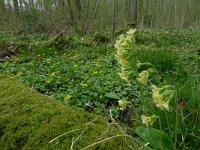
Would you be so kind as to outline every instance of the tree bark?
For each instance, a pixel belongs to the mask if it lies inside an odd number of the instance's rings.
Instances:
[[[135,27],[137,23],[137,0],[129,0],[128,11],[128,21],[131,26]]]
[[[81,5],[81,1],[80,0],[76,0],[76,4],[77,12],[77,18],[80,19],[81,17],[81,9],[82,9]]]
[[[68,4],[69,11],[70,17],[72,21],[73,26],[74,24],[75,30],[76,32],[80,32],[79,31],[76,20],[75,19],[74,15],[71,4],[71,0],[67,0]]]
[[[112,20],[112,34],[114,40],[116,26],[116,0],[112,0],[113,5],[113,9]]]
[[[20,17],[19,6],[18,0],[13,0],[14,11],[17,18],[18,17],[19,18]]]

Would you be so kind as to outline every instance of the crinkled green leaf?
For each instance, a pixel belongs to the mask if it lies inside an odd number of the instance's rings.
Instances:
[[[116,99],[120,99],[118,95],[114,92],[109,92],[111,93],[106,93],[105,96],[109,98]]]
[[[149,128],[141,127],[137,127],[135,131],[141,138],[147,142],[149,142],[151,146],[155,149],[162,150],[172,150],[173,148],[172,142],[171,141],[168,135],[165,133],[163,131],[152,128],[151,127],[151,131]]]

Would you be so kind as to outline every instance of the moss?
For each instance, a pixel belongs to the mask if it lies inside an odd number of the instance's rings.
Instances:
[[[121,134],[119,130],[112,125],[108,124],[106,119],[99,116],[93,115],[77,109],[66,106],[59,102],[51,99],[47,97],[28,87],[26,87],[19,82],[14,79],[8,78],[3,77],[5,76],[0,76],[0,149],[7,149],[12,150],[17,149],[70,149],[73,139],[75,142],[73,148],[76,149],[80,149],[85,147],[93,143],[109,137],[114,135]],[[134,144],[123,137],[119,137],[111,140],[105,141],[90,148],[93,149],[110,149],[108,150],[117,149],[129,149],[129,144]],[[67,132],[70,132],[64,135],[50,143],[49,142],[53,139]],[[77,137],[79,139],[76,141]]]

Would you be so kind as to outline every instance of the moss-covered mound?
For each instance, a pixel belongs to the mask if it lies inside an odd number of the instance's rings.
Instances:
[[[98,116],[81,111],[82,110],[73,109],[64,105],[41,94],[30,88],[26,87],[19,82],[14,79],[4,77],[0,75],[0,149],[10,150],[13,149],[59,149],[63,149],[67,150],[72,148],[78,150],[91,145],[88,149],[109,149],[107,150],[115,149],[130,149],[131,144],[133,148],[132,140],[127,141],[127,137],[123,136],[119,129],[110,124],[108,124],[106,119]]]

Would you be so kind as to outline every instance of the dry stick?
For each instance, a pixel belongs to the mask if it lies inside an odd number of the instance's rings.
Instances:
[[[122,128],[119,124],[120,123],[116,123],[115,119],[112,117],[112,112],[110,108],[110,116],[113,122],[115,122],[114,124],[120,129],[123,134],[125,134],[124,130]],[[112,124],[113,124],[113,123],[112,122]]]
[[[71,150],[73,150],[74,140],[74,136],[72,139],[72,143],[70,149]]]
[[[0,103],[1,103],[5,100],[12,98],[14,95],[11,95],[11,96],[3,98]]]
[[[51,143],[61,137],[70,133],[81,130],[82,128],[78,129],[76,129],[62,134],[58,136],[50,141],[48,142]]]
[[[72,140],[71,149],[69,150],[73,150],[73,145],[76,143],[86,130],[88,128],[86,127],[84,131],[83,129],[83,131],[74,141],[74,137]]]
[[[110,140],[114,138],[121,137],[130,137],[128,135],[120,134],[113,136],[102,140],[94,143],[85,147],[79,150],[84,150],[94,146],[100,143]]]
[[[51,140],[49,143],[51,143],[61,137],[70,133],[84,129],[82,128],[78,128],[80,129],[76,129],[62,134]],[[92,124],[96,119],[93,120],[87,123],[84,131],[85,133],[85,129],[86,130],[88,125]],[[77,139],[80,138],[79,136]],[[77,141],[76,139],[75,142]],[[81,134],[82,136],[82,133]],[[73,143],[73,142],[72,141],[72,143]]]
[[[79,136],[74,140],[74,139],[73,137],[72,142],[70,150],[73,150],[73,145],[76,143],[86,130],[88,126],[89,125],[93,123],[93,122],[97,119],[93,120],[87,123],[85,128]]]

